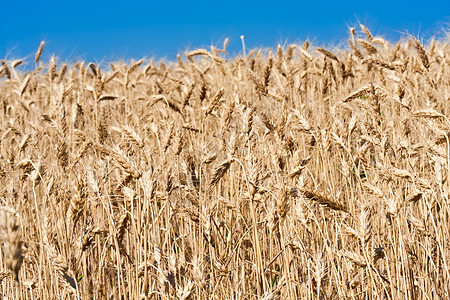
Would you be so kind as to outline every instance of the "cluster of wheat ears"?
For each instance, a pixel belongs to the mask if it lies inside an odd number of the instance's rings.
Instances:
[[[144,60],[102,66],[81,61],[71,65],[60,63],[52,56],[48,63],[41,61],[42,42],[31,65],[25,60],[1,60],[0,103],[0,294],[10,299],[379,299],[442,299],[450,297],[449,151],[450,114],[450,50],[446,40],[422,42],[410,35],[396,45],[373,35],[362,25],[361,31],[350,28],[349,48],[332,51],[303,44],[267,49],[258,49],[230,58],[226,47],[194,50],[172,63]]]

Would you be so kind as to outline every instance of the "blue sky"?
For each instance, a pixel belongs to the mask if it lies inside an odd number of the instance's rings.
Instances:
[[[397,39],[406,31],[425,40],[434,35],[442,35],[445,29],[449,29],[450,19],[450,1],[383,1],[287,1],[150,1],[138,0],[120,1],[112,0],[45,1],[1,0],[2,20],[0,27],[0,58],[21,58],[27,56],[33,56],[41,40],[47,41],[43,59],[53,54],[64,60],[73,60],[82,59],[96,62],[146,57],[165,58],[171,60],[176,59],[176,54],[188,49],[207,47],[211,45],[221,46],[226,37],[230,38],[229,51],[236,55],[241,49],[240,35],[245,35],[247,48],[260,47],[273,47],[280,43],[303,42],[307,37],[315,44],[321,46],[330,46],[345,42],[348,35],[348,26],[354,26],[361,22],[375,33],[390,39]]]

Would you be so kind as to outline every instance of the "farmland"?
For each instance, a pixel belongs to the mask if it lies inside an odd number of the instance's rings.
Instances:
[[[157,62],[147,59],[98,65],[91,62],[66,63],[54,57],[43,61],[44,42],[32,58],[0,61],[0,226],[2,241],[0,260],[0,293],[9,299],[413,299],[442,299],[450,297],[450,233],[449,229],[450,163],[450,49],[445,38],[426,41],[408,35],[396,44],[385,40],[363,26],[351,30],[346,48],[324,49],[306,42],[269,49],[243,49],[242,55],[232,56],[227,53],[227,40],[222,46],[188,51],[173,62]]]

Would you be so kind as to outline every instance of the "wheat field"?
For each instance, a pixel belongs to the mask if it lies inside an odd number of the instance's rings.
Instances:
[[[450,171],[450,50],[447,38],[424,41],[409,35],[395,44],[373,35],[365,26],[350,29],[348,46],[329,50],[308,44],[279,46],[276,50],[258,48],[233,57],[227,51],[227,39],[222,48],[199,49],[183,54],[174,62],[157,62],[148,59],[99,65],[82,61],[69,65],[53,57],[44,62],[41,56],[47,49],[43,41],[34,57],[21,60],[0,60],[0,230],[1,234],[0,291],[3,299],[442,299],[450,298],[450,230],[449,221]]]

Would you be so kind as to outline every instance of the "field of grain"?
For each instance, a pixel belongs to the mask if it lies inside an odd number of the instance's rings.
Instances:
[[[450,164],[450,50],[447,39],[421,41],[409,35],[394,45],[362,28],[351,29],[347,49],[322,49],[306,43],[269,49],[244,49],[242,56],[230,56],[225,48],[197,49],[179,57],[178,62],[164,63],[145,59],[100,66],[82,61],[69,66],[53,57],[43,62],[41,53],[48,50],[43,42],[34,58],[0,61],[0,214],[1,249],[0,262],[0,293],[4,299],[443,299],[450,297],[450,226],[449,222]]]

